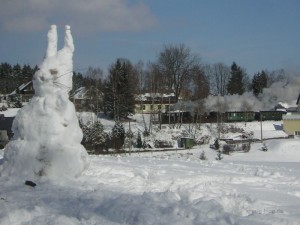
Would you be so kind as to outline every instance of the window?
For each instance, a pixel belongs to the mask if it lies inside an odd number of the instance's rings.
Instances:
[[[300,136],[300,131],[295,131],[295,136]]]
[[[161,110],[161,107],[163,106],[159,105],[158,106],[158,110]]]

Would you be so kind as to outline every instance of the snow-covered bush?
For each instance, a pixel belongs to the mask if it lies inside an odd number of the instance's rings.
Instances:
[[[195,141],[197,145],[201,145],[208,144],[210,142],[211,138],[212,137],[208,135],[204,135],[202,136],[198,136],[195,140]]]
[[[100,121],[96,121],[91,127],[89,140],[90,144],[92,147],[93,153],[98,154],[102,152],[107,148],[107,143],[106,145],[107,139],[107,135],[104,131],[104,127]]]
[[[219,141],[217,138],[214,143],[215,149],[218,150],[219,150],[220,146]]]
[[[266,143],[263,143],[261,149],[261,150],[266,152],[267,150],[268,152],[268,148],[266,144]]]
[[[219,150],[217,154],[216,160],[222,160],[223,159],[221,151]]]
[[[119,150],[123,147],[125,139],[125,130],[123,124],[119,122],[116,122],[113,128],[112,127],[111,144],[112,148],[118,151]]]
[[[249,152],[251,148],[251,146],[250,142],[246,143],[243,143],[241,149],[242,147],[242,151],[247,152]]]
[[[225,154],[229,155],[231,151],[232,152],[235,151],[235,146],[234,145],[224,144],[222,147],[222,153]]]
[[[203,150],[200,155],[200,160],[207,160],[207,158],[204,150]]]
[[[140,132],[138,132],[138,134],[136,142],[136,147],[140,149],[141,148],[143,147],[143,141],[142,141]]]
[[[155,140],[155,143],[154,141],[155,148],[173,148],[173,143],[169,141],[163,140]]]

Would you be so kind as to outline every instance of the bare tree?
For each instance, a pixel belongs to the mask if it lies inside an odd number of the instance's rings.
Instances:
[[[266,75],[267,73],[268,78],[268,82],[267,87],[269,87],[273,84],[277,82],[281,82],[286,80],[286,74],[284,70],[282,69],[278,69],[280,70],[269,71],[265,71]]]
[[[87,96],[89,100],[89,102],[88,103],[91,110],[98,114],[102,105],[102,94],[101,96],[102,87],[103,73],[102,69],[89,67],[85,74],[85,75],[87,78],[87,83],[85,84],[87,89]]]
[[[160,52],[159,58],[157,64],[157,68],[160,76],[165,77],[167,88],[173,92],[177,101],[185,85],[188,85],[190,79],[194,71],[194,66],[199,66],[200,62],[199,57],[192,55],[190,49],[183,44],[178,45],[173,45],[165,46],[162,52]]]
[[[205,74],[210,77],[211,85],[211,90],[213,90],[215,94],[223,96],[227,94],[227,84],[231,74],[230,73],[230,68],[224,64],[222,63],[217,63],[212,65],[206,65],[204,68]]]
[[[145,82],[146,72],[144,68],[144,63],[141,61],[138,62],[138,63],[133,66],[132,77],[133,81],[133,85],[137,88],[136,89],[134,93],[139,93],[140,95],[145,88]]]
[[[167,80],[165,76],[162,76],[161,72],[159,68],[159,65],[154,63],[150,63],[146,66],[148,67],[146,75],[146,90],[152,93],[163,93],[167,91],[168,91],[167,82]]]
[[[206,98],[209,94],[210,91],[209,78],[204,72],[202,68],[199,66],[198,66],[194,68],[194,72],[192,82],[192,86],[194,86],[194,90],[193,97],[194,100],[202,99]]]

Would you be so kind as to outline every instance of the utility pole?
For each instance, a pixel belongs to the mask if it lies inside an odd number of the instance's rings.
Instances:
[[[261,132],[261,144],[263,142],[263,138],[262,125],[262,114],[260,110],[259,114],[260,112],[260,118]]]

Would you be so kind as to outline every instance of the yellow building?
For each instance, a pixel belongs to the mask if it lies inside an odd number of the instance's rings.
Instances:
[[[299,136],[300,134],[300,113],[293,113],[291,114],[283,115],[283,128],[285,132],[289,135],[294,135]]]
[[[300,100],[300,94],[297,101],[298,108],[298,112],[289,113],[285,115],[283,115],[283,130],[289,135],[300,136]]]
[[[172,106],[176,104],[176,102],[174,94],[159,94],[147,93],[145,94],[136,96],[135,105],[135,113],[154,113],[165,112],[169,111]]]

